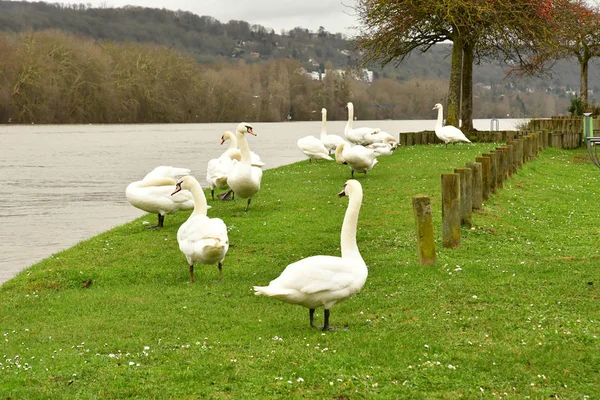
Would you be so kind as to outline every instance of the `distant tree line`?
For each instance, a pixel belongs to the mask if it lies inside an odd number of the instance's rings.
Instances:
[[[0,35],[0,121],[18,123],[135,123],[269,121],[302,120],[319,120],[321,107],[327,107],[330,120],[347,119],[345,104],[349,101],[355,102],[356,116],[360,119],[433,119],[432,106],[443,99],[447,86],[446,81],[437,79],[409,79],[403,82],[390,79],[377,79],[371,84],[354,78],[351,70],[341,74],[335,72],[332,63],[326,63],[324,80],[313,80],[303,72],[301,63],[296,60],[271,60],[261,63],[247,63],[240,59],[237,64],[225,63],[201,64],[193,57],[178,50],[156,45],[93,40],[54,30]],[[549,110],[566,109],[567,105],[548,94],[506,96],[493,89],[481,89],[480,101],[476,102],[475,113],[478,117],[518,117],[546,115]]]

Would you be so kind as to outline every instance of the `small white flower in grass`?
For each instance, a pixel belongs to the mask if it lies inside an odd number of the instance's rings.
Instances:
[[[448,368],[452,370],[455,370],[456,368],[457,367],[451,364],[448,364]]]
[[[292,384],[292,381],[290,380],[287,381],[288,384]]]
[[[334,383],[330,381],[329,384],[331,386],[333,386]]]
[[[480,387],[480,391],[483,393],[484,392],[484,388],[482,387]]]
[[[429,348],[429,345],[427,344],[424,345],[425,348]]]
[[[144,350],[147,350],[145,351],[150,350],[150,347],[148,346],[144,346]]]
[[[298,377],[300,378],[297,378],[297,382],[300,383],[304,382],[304,379],[302,377]]]
[[[115,358],[116,357],[115,354],[111,353],[108,355],[110,358]]]
[[[478,298],[477,295],[473,295],[472,297],[473,299],[477,299]]]
[[[132,361],[130,361],[129,364],[131,366],[133,366],[135,363]]]

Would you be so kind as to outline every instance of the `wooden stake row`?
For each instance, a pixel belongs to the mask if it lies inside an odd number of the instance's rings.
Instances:
[[[491,194],[495,193],[504,186],[504,182],[520,169],[527,162],[537,157],[538,153],[548,145],[536,131],[509,141],[504,145],[499,146],[466,164],[466,168],[456,168],[453,173],[441,174],[442,198],[442,246],[448,248],[459,247],[461,238],[461,226],[472,228],[472,211],[478,211],[482,209],[483,202],[489,200]],[[436,254],[430,203],[429,197],[424,195],[413,196],[413,206],[416,222],[418,257],[421,265],[430,265],[436,263]]]

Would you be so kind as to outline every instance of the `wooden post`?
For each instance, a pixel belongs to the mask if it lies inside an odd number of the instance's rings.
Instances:
[[[490,174],[490,163],[491,161],[489,157],[482,156],[484,157],[476,157],[476,162],[482,165],[481,171],[482,183],[482,201],[486,201],[489,200],[490,196],[491,179]]]
[[[508,147],[504,146],[499,146],[501,147],[497,147],[497,152],[503,153],[502,158],[502,168],[503,180],[507,180],[509,176],[509,158]]]
[[[517,150],[517,165],[518,169],[522,168],[523,167],[524,151],[524,141],[523,137],[522,137],[518,139]]]
[[[478,162],[469,162],[465,165],[472,170],[472,210],[481,210],[483,201],[482,182],[482,164]]]
[[[490,159],[490,174],[489,172],[490,180],[490,193],[494,195],[497,191],[497,184],[496,186],[497,178],[497,157],[495,153],[494,152],[490,152],[488,153],[484,153],[483,156],[491,158]]]
[[[497,170],[496,171],[496,187],[499,189],[503,188],[504,174],[504,168],[503,170],[504,162],[504,153],[500,150],[493,150],[489,153],[495,153],[496,155]]]
[[[454,172],[459,174],[460,180],[460,203],[461,207],[460,216],[460,220],[461,226],[464,226],[470,229],[472,226],[472,172],[470,168],[455,168]]]
[[[512,139],[509,144],[507,144],[506,148],[508,161],[507,166],[507,171],[508,175],[507,178],[511,176],[512,176],[513,172],[514,162],[514,147],[512,144]]]
[[[460,213],[461,209],[460,200],[460,176],[454,172],[450,174],[442,174],[442,214],[443,232],[442,239],[443,247],[448,248],[460,247]]]
[[[423,195],[413,196],[413,209],[416,221],[417,247],[418,257],[420,265],[425,266],[436,264],[436,248],[434,238],[434,234],[430,201],[430,197]]]

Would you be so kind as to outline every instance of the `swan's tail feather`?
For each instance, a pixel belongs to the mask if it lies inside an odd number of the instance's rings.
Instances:
[[[255,292],[254,294],[257,295],[262,295],[270,297],[284,297],[292,293],[292,291],[288,289],[281,288],[277,288],[270,286],[254,286],[253,288]]]

